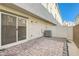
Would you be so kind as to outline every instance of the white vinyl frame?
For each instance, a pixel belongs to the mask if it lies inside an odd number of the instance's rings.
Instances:
[[[16,42],[18,42],[18,16],[16,19]]]
[[[1,11],[0,13],[0,48],[1,46]]]
[[[28,26],[27,28],[28,24],[26,18],[25,18],[18,16],[7,13],[3,12],[0,12],[0,49],[4,49],[15,45],[23,43],[29,40],[27,40],[28,38],[28,32],[27,30]],[[2,45],[1,47],[1,14],[3,14],[10,15],[16,17],[16,28],[18,28],[18,18],[22,18],[26,20],[26,39],[19,41],[18,40],[18,31],[16,31],[16,42],[10,43],[11,44]]]
[[[19,18],[24,19],[25,19],[26,23],[25,21],[26,25],[26,40],[27,38],[27,31],[28,33],[27,28],[27,23],[26,19],[22,17],[18,17],[18,19],[19,21]],[[18,22],[17,23],[18,25]]]

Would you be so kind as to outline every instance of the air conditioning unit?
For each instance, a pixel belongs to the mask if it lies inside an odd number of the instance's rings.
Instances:
[[[45,30],[44,33],[44,37],[52,37],[52,31],[50,30]]]

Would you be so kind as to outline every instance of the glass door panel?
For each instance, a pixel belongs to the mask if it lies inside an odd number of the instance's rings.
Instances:
[[[5,14],[1,14],[1,19],[2,17],[1,22],[1,41],[2,43],[1,44],[3,45],[11,43],[16,42],[16,17],[9,15]]]
[[[19,18],[18,21],[18,39],[19,41],[22,40],[26,39],[26,20],[22,18]]]

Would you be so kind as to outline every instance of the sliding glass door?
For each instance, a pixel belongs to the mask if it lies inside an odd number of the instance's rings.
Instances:
[[[2,46],[3,45],[11,43],[16,42],[16,17],[9,15],[5,14],[1,14],[1,19],[2,17],[1,24],[1,37],[2,41],[1,39]]]
[[[9,44],[14,42],[18,42],[18,41],[26,39],[26,19],[21,17],[10,15],[12,14],[2,13],[1,14],[1,45],[4,45]]]

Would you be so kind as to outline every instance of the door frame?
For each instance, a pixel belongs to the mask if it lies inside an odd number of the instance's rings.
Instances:
[[[1,46],[1,11],[0,13],[0,48]]]
[[[22,17],[18,16],[8,13],[4,12],[0,12],[0,49],[8,48],[9,47],[22,43],[26,42],[28,37],[28,30],[27,32],[28,28],[28,22],[27,24],[28,20],[27,19]],[[2,25],[1,27],[1,22],[2,18],[1,20],[1,14],[11,15],[12,16],[16,17],[16,28],[18,28],[18,18],[21,18],[26,20],[26,39],[19,41],[18,38],[18,30],[16,30],[16,42],[10,43],[5,45],[1,45],[2,41],[1,43],[1,29]]]

